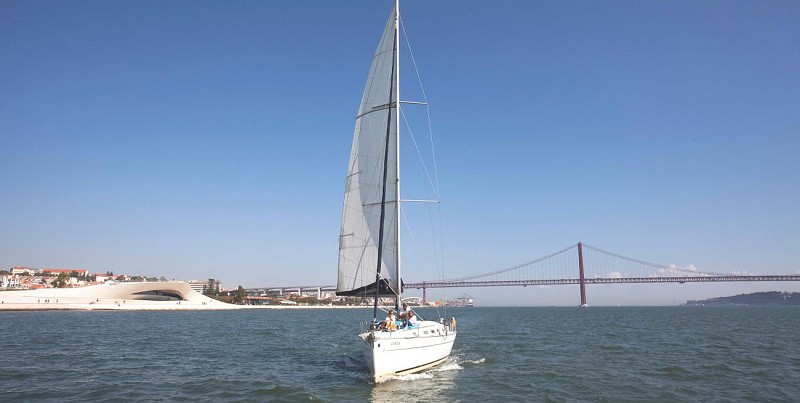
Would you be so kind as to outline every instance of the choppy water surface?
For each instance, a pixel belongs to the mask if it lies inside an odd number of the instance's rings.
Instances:
[[[400,377],[379,385],[371,384],[355,340],[359,321],[366,319],[367,310],[261,310],[212,312],[0,312],[0,392],[1,400],[110,401],[119,399],[153,401],[243,400],[398,401],[477,401],[491,399],[538,401],[736,401],[749,400],[796,401],[800,396],[800,309],[791,307],[715,307],[601,308],[472,308],[450,309],[446,315],[458,317],[459,334],[450,361],[428,372]],[[419,309],[424,318],[436,317],[435,309]]]

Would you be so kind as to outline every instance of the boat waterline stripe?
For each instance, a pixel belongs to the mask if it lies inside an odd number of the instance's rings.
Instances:
[[[395,372],[395,374],[401,374],[411,371],[413,372],[416,369],[434,365],[447,359],[448,355],[443,357],[435,360],[428,363],[398,371]]]

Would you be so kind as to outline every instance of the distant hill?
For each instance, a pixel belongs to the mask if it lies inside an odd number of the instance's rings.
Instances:
[[[788,292],[780,292],[774,291],[772,292],[759,292],[726,297],[720,297],[701,300],[688,300],[685,305],[689,306],[728,305],[800,305],[800,293]]]

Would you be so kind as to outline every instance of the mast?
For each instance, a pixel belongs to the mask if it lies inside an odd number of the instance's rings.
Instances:
[[[394,57],[396,61],[395,68],[395,99],[394,99],[396,111],[395,127],[395,138],[396,142],[395,149],[396,173],[395,193],[396,199],[394,204],[397,216],[396,233],[397,244],[395,254],[397,273],[397,293],[395,309],[399,311],[401,304],[402,285],[401,268],[401,260],[400,215],[400,116],[400,98],[399,94],[400,90],[399,29],[399,0],[395,0],[395,34]]]
[[[392,102],[396,101],[393,106],[397,109],[396,113],[399,115],[399,98],[394,90],[394,86],[390,84],[389,89],[387,121],[384,152],[383,180],[380,215],[377,264],[374,301],[373,310],[373,323],[377,323],[377,307],[380,294],[380,275],[383,257],[384,235],[386,212],[386,197],[388,173],[388,161],[390,145],[392,112]],[[399,73],[398,60],[398,49],[399,39],[398,35],[399,7],[399,0],[395,0],[395,9],[394,36],[392,56],[392,78],[389,80],[396,82],[399,91],[399,80],[396,73]],[[398,288],[400,288],[399,249],[399,194],[396,194],[394,204],[398,214],[397,235],[398,244],[394,259],[397,264]],[[394,149],[395,158],[399,156],[399,133],[395,132],[396,142]],[[398,171],[394,186],[396,191],[399,191],[399,160],[396,161]],[[396,309],[399,309],[400,293],[398,290],[396,301]],[[396,129],[399,129],[399,116],[396,117]]]

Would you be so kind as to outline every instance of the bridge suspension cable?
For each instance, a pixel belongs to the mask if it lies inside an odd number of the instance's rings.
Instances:
[[[423,289],[423,296],[425,288],[475,287],[545,285],[576,284],[581,286],[581,305],[586,304],[585,284],[658,283],[773,281],[800,281],[800,274],[754,275],[736,275],[701,271],[632,258],[580,242],[540,258],[513,266],[485,273],[450,279],[417,283],[405,283],[405,287]]]
[[[441,280],[444,281],[459,282],[472,280],[494,276],[506,273],[536,264],[555,257],[577,247],[577,243],[543,257],[527,262],[510,267],[491,272],[465,277]]]
[[[681,268],[673,265],[669,265],[654,263],[638,259],[628,257],[583,243],[583,247],[610,257],[617,258],[641,265],[663,270],[676,271],[688,274],[715,276],[722,276],[727,275],[723,273],[703,272]]]

